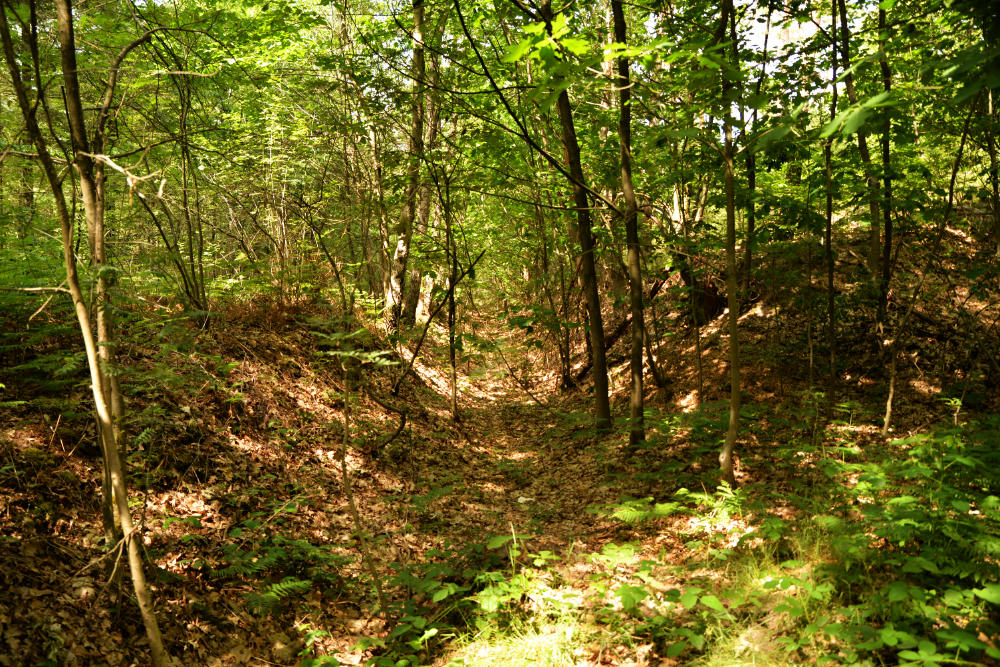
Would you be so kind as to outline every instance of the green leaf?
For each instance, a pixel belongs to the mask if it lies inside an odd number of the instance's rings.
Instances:
[[[984,600],[993,604],[1000,605],[1000,584],[987,584],[983,589],[974,589],[973,592],[976,596]]]
[[[590,47],[589,42],[584,39],[573,37],[575,38],[566,38],[561,41],[562,46],[573,54],[578,56],[586,54]]]
[[[707,607],[716,611],[723,613],[727,613],[727,610],[720,600],[715,595],[705,595],[700,598],[700,602]]]
[[[523,58],[533,47],[537,42],[537,40],[533,38],[525,38],[516,44],[508,47],[507,52],[503,59],[503,62],[508,63],[516,62]]]
[[[687,648],[688,642],[684,639],[669,646],[666,651],[666,656],[669,660],[675,658],[681,654]]]
[[[714,59],[705,56],[699,55],[697,58],[698,63],[705,67],[716,70],[721,69],[721,63]]]
[[[626,584],[617,589],[616,594],[620,599],[625,610],[630,612],[634,610],[643,599],[648,596],[648,592],[645,588]]]
[[[889,602],[897,602],[908,599],[910,597],[908,585],[904,582],[896,581],[889,586],[888,592]]]
[[[757,150],[762,150],[785,137],[792,131],[792,125],[779,125],[763,133],[758,137],[756,142]]]
[[[698,601],[698,594],[701,589],[693,589],[684,592],[680,598],[680,602],[685,608],[690,609],[696,605]]]
[[[487,549],[493,550],[502,547],[513,539],[513,535],[500,535],[492,537],[487,544]]]
[[[851,114],[846,120],[842,132],[845,137],[855,133],[864,125],[871,113],[871,111],[867,109],[861,109]]]

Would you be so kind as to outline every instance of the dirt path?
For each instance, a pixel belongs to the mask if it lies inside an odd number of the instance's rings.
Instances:
[[[484,535],[511,533],[544,535],[545,544],[565,546],[594,533],[596,517],[585,512],[591,504],[607,499],[608,491],[599,484],[605,472],[583,422],[586,416],[572,411],[580,397],[538,396],[547,405],[541,405],[507,379],[492,377],[460,395],[461,421],[454,425],[447,414],[435,410],[437,426],[447,428],[450,436],[444,442],[431,439],[414,439],[408,467],[429,492],[436,488],[452,487],[435,505],[438,529],[464,539],[482,539]],[[427,366],[417,367],[426,386],[435,386],[434,378],[424,376]],[[431,410],[437,394],[425,397],[424,406]],[[469,388],[468,379],[460,379],[461,384]]]

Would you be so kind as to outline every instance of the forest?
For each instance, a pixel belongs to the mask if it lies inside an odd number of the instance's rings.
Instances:
[[[1000,5],[990,0],[565,0],[0,0],[0,666],[360,665],[387,666],[1000,665]]]

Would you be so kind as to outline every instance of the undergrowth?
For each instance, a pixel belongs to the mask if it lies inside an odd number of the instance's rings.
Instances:
[[[363,643],[373,651],[372,665],[437,665],[444,655],[451,665],[574,665],[610,647],[626,647],[633,655],[675,660],[685,664],[889,664],[914,665],[985,664],[1000,661],[1000,524],[998,419],[984,419],[891,442],[882,450],[864,451],[827,433],[815,446],[810,433],[781,452],[794,464],[797,455],[814,463],[811,486],[791,495],[793,508],[779,516],[773,512],[770,490],[750,484],[737,490],[723,485],[714,491],[679,489],[668,498],[628,499],[593,511],[631,528],[667,526],[680,531],[689,557],[681,563],[669,552],[652,553],[639,542],[608,542],[599,552],[587,554],[533,552],[529,535],[499,535],[480,543],[430,552],[425,563],[398,568],[392,583],[401,601],[391,615],[397,622],[387,636]],[[589,562],[587,580],[568,575],[574,563]]]

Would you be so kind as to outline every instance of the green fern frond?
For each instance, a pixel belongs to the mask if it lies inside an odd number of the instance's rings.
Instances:
[[[682,504],[677,502],[655,503],[649,498],[637,500],[628,500],[612,508],[611,517],[620,521],[633,525],[673,515],[686,511]]]
[[[263,593],[250,593],[245,597],[248,607],[256,614],[266,614],[272,612],[282,601],[290,597],[303,594],[312,587],[312,581],[298,579],[294,577],[287,577],[281,581],[270,585]]]

